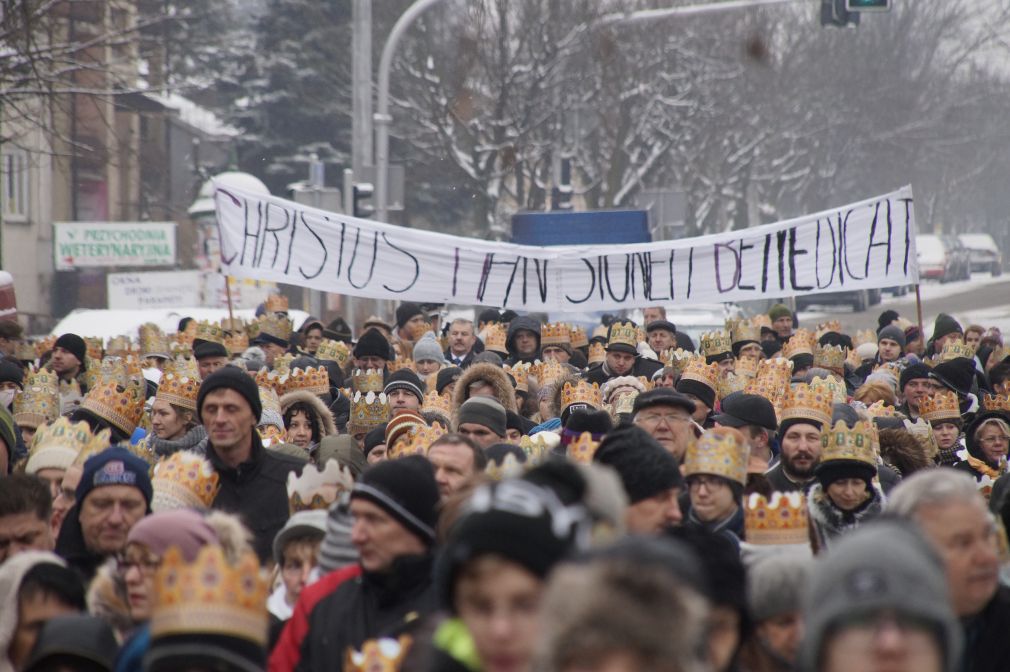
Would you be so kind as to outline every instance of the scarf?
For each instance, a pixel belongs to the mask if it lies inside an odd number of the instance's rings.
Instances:
[[[202,441],[207,437],[206,431],[202,425],[196,425],[179,438],[174,440],[161,439],[152,433],[148,438],[148,449],[159,457],[166,457],[182,450],[192,450]]]

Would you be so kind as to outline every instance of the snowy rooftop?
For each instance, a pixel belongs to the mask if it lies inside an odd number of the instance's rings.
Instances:
[[[144,95],[164,106],[177,111],[180,119],[185,123],[207,134],[234,137],[241,131],[227,124],[211,111],[178,94],[172,93],[165,94],[149,92]]]

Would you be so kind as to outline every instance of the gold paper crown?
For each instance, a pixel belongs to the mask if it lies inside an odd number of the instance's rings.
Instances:
[[[279,396],[274,388],[269,386],[258,386],[258,391],[261,404],[263,410],[261,417],[272,414],[282,422],[283,411],[280,403]]]
[[[103,339],[99,337],[82,337],[86,344],[86,356],[96,360],[101,360],[104,353],[104,346]]]
[[[853,341],[854,349],[855,349],[864,344],[877,344],[877,334],[871,329],[858,330]]]
[[[58,338],[54,335],[50,335],[41,339],[40,339],[34,343],[35,358],[39,358],[45,353],[50,351],[55,347],[55,343]]]
[[[295,354],[286,351],[285,353],[275,356],[273,367],[273,370],[279,374],[277,375],[284,376],[290,371],[290,364],[295,360]]]
[[[613,406],[609,407],[608,410],[615,421],[620,422],[619,415],[626,415],[630,416],[634,410],[634,404],[635,400],[639,394],[637,391],[630,391],[618,396]]]
[[[531,467],[546,461],[551,456],[551,448],[547,443],[541,432],[532,437],[527,435],[521,436],[519,446],[526,454],[527,458],[526,466]]]
[[[544,347],[550,345],[571,345],[571,336],[569,324],[560,323],[546,323],[541,326],[541,346]]]
[[[27,340],[17,341],[15,348],[14,358],[21,361],[25,361],[34,362],[38,357],[35,344]]]
[[[570,330],[569,337],[571,346],[574,348],[579,348],[588,346],[588,338],[585,330],[579,326],[573,326]]]
[[[500,353],[507,353],[507,334],[503,325],[496,323],[492,323],[487,326],[484,331],[484,339],[485,349]]]
[[[174,358],[192,358],[193,353],[191,343],[182,343],[174,340],[170,342],[170,355]]]
[[[800,492],[774,492],[769,500],[759,493],[754,493],[744,499],[745,539],[749,544],[762,545],[809,545],[809,513],[805,496]]]
[[[707,357],[712,357],[732,351],[732,340],[728,332],[721,330],[715,330],[715,331],[703,333],[700,338],[700,345],[702,354]]]
[[[704,360],[700,358],[696,358],[689,363],[682,374],[680,380],[693,380],[704,384],[717,393],[719,389],[719,382],[721,370],[717,363],[710,364],[706,364]]]
[[[125,357],[132,355],[139,354],[139,348],[134,344],[129,336],[125,335],[120,335],[111,337],[105,350],[106,354],[118,357]]]
[[[748,320],[728,320],[726,325],[729,332],[732,343],[739,343],[747,341],[751,341],[760,342],[761,338],[760,330],[760,326]]]
[[[755,379],[761,382],[780,389],[780,394],[784,394],[785,389],[788,385],[792,375],[793,363],[789,360],[783,357],[777,357],[772,359],[762,360],[759,364],[758,369]]]
[[[741,376],[747,378],[755,378],[759,369],[760,361],[757,357],[744,356],[737,358],[734,368],[734,372],[737,376]]]
[[[843,370],[847,354],[841,346],[824,346],[816,345],[813,352],[814,360],[814,367],[822,368],[830,370]]]
[[[289,310],[289,298],[281,294],[269,294],[266,298],[264,304],[266,311],[272,313],[287,313]]]
[[[393,446],[387,446],[388,459],[398,459],[412,455],[426,456],[431,445],[434,441],[446,433],[446,429],[440,423],[436,422],[429,426],[421,426],[410,429],[404,441],[396,441]]]
[[[272,371],[264,367],[256,371],[254,379],[258,387],[263,388],[269,388],[278,391],[280,387],[281,374],[277,371]]]
[[[540,386],[542,386],[553,383],[567,376],[569,370],[562,364],[552,359],[545,362],[536,361],[531,368],[531,374],[535,375]]]
[[[179,356],[169,360],[164,365],[163,374],[172,373],[178,377],[188,377],[196,380],[200,380],[199,369],[199,364],[193,359]]]
[[[224,344],[228,352],[233,355],[241,354],[250,347],[249,337],[244,331],[227,334],[224,337]]]
[[[682,469],[685,477],[697,474],[707,474],[719,476],[744,485],[746,484],[750,448],[740,432],[736,429],[719,427],[705,431],[697,441],[690,442],[687,448]]]
[[[304,390],[316,395],[328,394],[330,390],[329,379],[327,368],[321,367],[296,368],[278,380],[278,394],[282,395],[294,391]]]
[[[430,323],[425,320],[420,322],[411,322],[405,325],[411,341],[416,341],[423,337],[425,333],[434,331]]]
[[[528,363],[518,362],[512,366],[507,365],[503,367],[506,373],[510,375],[516,381],[515,390],[523,392],[529,392],[528,382],[528,378],[532,365]]]
[[[663,362],[665,366],[675,369],[679,375],[683,373],[691,362],[700,359],[698,355],[682,348],[666,350],[663,354]]]
[[[988,362],[995,366],[995,364],[1000,363],[1010,357],[1010,346],[998,345],[1000,346],[995,347],[990,355]]]
[[[359,392],[363,393],[374,392],[378,393],[384,390],[383,370],[377,369],[371,369],[365,370],[357,369],[352,373],[351,380],[351,390],[354,392]]]
[[[952,390],[942,390],[921,399],[919,403],[919,412],[920,416],[931,422],[947,420],[960,420],[962,417],[957,396]]]
[[[206,458],[192,451],[181,450],[174,453],[155,466],[152,482],[154,493],[151,505],[154,512],[181,508],[210,509],[220,489],[219,476]]]
[[[847,391],[844,382],[836,378],[832,377],[825,378],[819,377],[815,377],[810,383],[811,390],[820,391],[828,395],[833,403],[847,403],[848,399]]]
[[[329,339],[324,339],[320,343],[316,352],[316,359],[323,361],[332,361],[336,362],[342,367],[346,364],[351,354],[350,349],[345,342]]]
[[[878,400],[866,408],[867,414],[872,418],[885,417],[890,418],[899,416],[897,410],[892,406],[887,405],[883,400]]]
[[[1002,394],[993,395],[989,394],[984,394],[982,404],[984,410],[989,411],[1010,411],[1010,396]]]
[[[599,409],[602,404],[602,395],[599,385],[595,382],[590,385],[586,380],[580,380],[574,385],[571,383],[566,382],[562,388],[561,401],[561,408],[565,409],[574,404],[586,404],[590,406],[594,409]]]
[[[806,384],[800,383],[787,389],[782,402],[782,422],[788,419],[811,420],[821,423],[822,429],[830,424],[832,412],[832,395],[828,391],[815,389]]]
[[[425,395],[420,411],[422,414],[429,412],[437,413],[447,419],[451,420],[453,414],[452,399],[447,395],[439,395],[435,389],[433,389]]]
[[[236,562],[229,562],[220,545],[207,545],[202,548],[193,563],[187,563],[178,547],[170,547],[165,553],[154,583],[154,606],[150,623],[152,639],[175,635],[221,635],[247,640],[260,646],[267,644],[268,615],[266,605],[269,584],[260,576],[259,562],[253,553],[247,553]]]
[[[615,345],[627,345],[636,349],[639,342],[639,331],[636,325],[631,322],[615,322],[609,327],[607,346],[609,348]]]
[[[340,465],[336,459],[329,459],[323,470],[319,470],[314,464],[310,463],[303,468],[301,476],[297,476],[293,471],[288,473],[287,488],[290,514],[306,510],[326,510],[344,492],[350,492],[354,485],[354,480],[348,468]]]
[[[220,325],[222,329],[226,334],[238,332],[246,333],[246,322],[241,318],[233,318],[225,317],[220,320]]]
[[[591,432],[582,432],[573,442],[568,445],[566,454],[569,459],[576,462],[586,464],[590,464],[599,446],[599,442],[593,440]]]
[[[13,404],[13,414],[16,425],[27,427],[35,427],[52,422],[60,415],[60,404],[58,378],[56,374],[46,369],[28,369],[22,390],[16,394]]]
[[[589,364],[593,364],[603,362],[606,358],[606,353],[604,345],[599,342],[595,342],[589,345],[588,355],[587,359]]]
[[[734,372],[727,371],[722,373],[719,379],[719,384],[718,395],[721,400],[733,393],[744,390],[747,384],[751,379],[745,375],[740,375]]]
[[[387,371],[392,372],[404,369],[408,369],[416,372],[416,365],[414,360],[397,358],[397,359],[388,361],[386,365]]]
[[[524,463],[519,462],[513,453],[507,453],[502,461],[500,465],[493,460],[489,460],[484,472],[487,477],[495,481],[500,481],[521,476],[525,472]]]
[[[370,391],[366,393],[357,391],[351,401],[351,412],[348,422],[348,426],[351,434],[368,431],[388,421],[390,411],[385,394]]]
[[[833,461],[854,461],[876,467],[876,454],[874,450],[874,433],[872,427],[866,422],[858,420],[851,429],[845,422],[840,420],[832,427],[826,427],[822,433],[821,440],[822,444],[821,465]]]
[[[947,362],[959,358],[965,358],[974,360],[975,352],[972,346],[960,341],[952,341],[943,346],[940,356],[940,362]]]
[[[288,340],[292,331],[292,322],[288,318],[272,313],[269,313],[259,316],[256,321],[252,322],[248,325],[248,334],[251,341],[262,335],[267,335],[284,341]]]
[[[200,380],[194,378],[178,376],[173,373],[169,373],[162,376],[156,395],[156,398],[192,411],[196,411],[196,402],[200,385]]]
[[[140,352],[143,357],[157,356],[164,358],[168,358],[170,349],[168,338],[155,323],[144,323],[138,329],[140,348]]]
[[[342,669],[348,672],[391,672],[402,669],[405,661],[413,643],[413,639],[410,635],[402,634],[398,638],[386,637],[368,640],[363,643],[359,651],[349,646],[344,656]]]
[[[50,424],[40,426],[34,437],[31,445],[30,456],[49,450],[64,450],[74,453],[76,457],[73,462],[82,464],[81,455],[85,459],[109,447],[111,431],[107,428],[96,433],[92,431],[88,423],[83,421],[72,423],[66,417],[60,417]]]
[[[118,385],[115,381],[102,381],[88,391],[81,404],[81,408],[88,410],[109,422],[128,436],[132,434],[143,416],[145,396],[143,388],[139,382],[132,381],[125,386]]]
[[[803,354],[813,355],[816,339],[813,333],[805,329],[798,329],[782,348],[782,356],[788,360],[798,355]]]
[[[830,320],[819,324],[815,329],[815,336],[818,341],[823,335],[829,333],[835,333],[842,334],[842,327],[840,321],[836,320]]]

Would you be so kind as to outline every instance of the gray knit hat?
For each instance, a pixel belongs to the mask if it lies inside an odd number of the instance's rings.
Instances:
[[[904,348],[906,344],[905,334],[903,329],[896,325],[888,325],[879,331],[877,335],[878,341],[885,339],[891,340],[899,344],[900,347]]]
[[[353,521],[349,509],[349,497],[345,495],[332,505],[329,510],[326,523],[326,529],[320,549],[318,562],[321,573],[325,574],[356,562],[358,558],[358,553],[350,538]]]
[[[459,407],[457,418],[457,427],[462,424],[471,423],[485,426],[498,436],[502,437],[506,435],[507,429],[507,416],[506,409],[496,400],[490,397],[478,396],[469,399]]]
[[[815,565],[809,590],[804,601],[806,632],[798,657],[798,669],[816,671],[830,632],[853,617],[890,611],[920,619],[934,626],[940,635],[946,670],[952,672],[958,667],[963,643],[961,627],[950,606],[943,565],[933,549],[911,524],[895,520],[873,522],[844,536]]]
[[[443,352],[436,338],[434,332],[427,332],[415,343],[413,351],[413,358],[415,362],[426,361],[434,361],[442,365],[446,364]]]
[[[791,552],[783,551],[760,556],[748,569],[747,593],[748,603],[753,620],[758,623],[777,616],[800,610],[807,590],[813,566],[813,559],[809,552]]]

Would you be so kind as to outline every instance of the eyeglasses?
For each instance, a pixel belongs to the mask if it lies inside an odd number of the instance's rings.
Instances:
[[[639,413],[635,418],[635,420],[644,424],[657,425],[664,421],[671,426],[676,423],[681,422],[687,422],[691,420],[689,415],[672,414]]]
[[[704,486],[707,490],[712,491],[726,487],[728,485],[724,479],[715,476],[699,475],[695,475],[688,478],[688,486],[691,491],[696,491]]]
[[[1006,443],[1010,443],[1010,436],[1002,435],[997,435],[999,436],[994,436],[982,438],[978,441],[983,445],[990,446]]]
[[[161,558],[132,558],[124,556],[120,556],[116,558],[116,568],[117,572],[120,576],[124,576],[133,568],[137,568],[140,573],[146,577],[153,576],[162,563]]]

